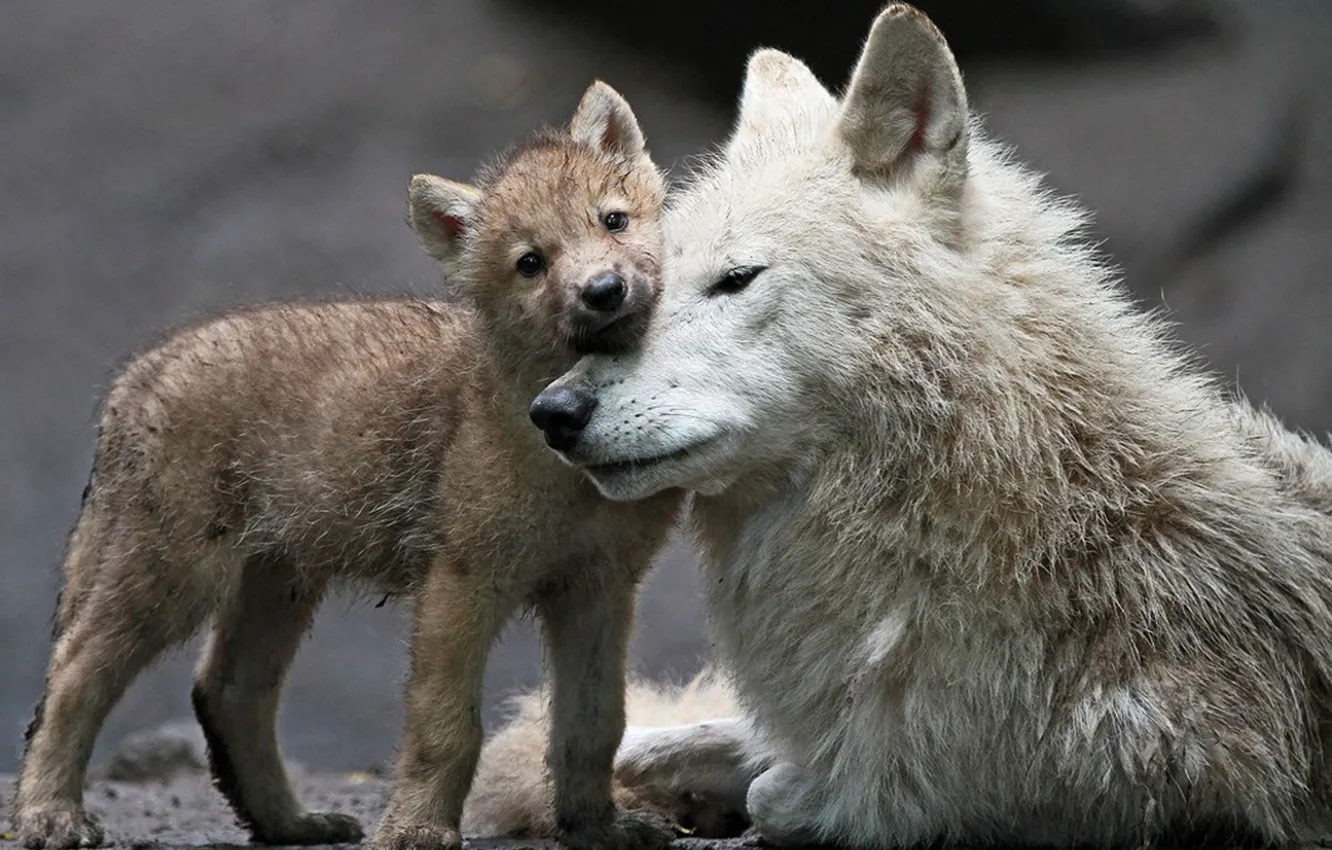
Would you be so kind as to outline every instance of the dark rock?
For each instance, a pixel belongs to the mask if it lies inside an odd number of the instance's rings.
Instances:
[[[565,16],[576,14],[614,41],[627,41],[650,54],[691,67],[695,94],[729,106],[745,57],[758,45],[778,47],[801,57],[828,84],[841,87],[857,55],[867,26],[887,0],[854,0],[817,4],[777,4],[755,0],[726,3],[698,0],[629,4],[607,0],[522,0],[530,6]],[[1225,17],[1226,7],[1216,0],[1010,0],[1000,3],[971,0],[917,0],[913,3],[932,17],[963,62],[993,57],[1059,59],[1154,53],[1211,33]]]
[[[122,782],[168,782],[180,776],[203,774],[208,771],[206,744],[201,728],[192,720],[179,720],[126,736],[96,774],[103,779]],[[179,807],[179,797],[171,796],[174,806]]]

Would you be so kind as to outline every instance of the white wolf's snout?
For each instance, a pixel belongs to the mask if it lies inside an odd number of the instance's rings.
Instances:
[[[531,421],[542,431],[547,445],[569,464],[583,471],[607,499],[637,500],[677,486],[707,492],[719,486],[714,461],[725,453],[727,431],[717,419],[708,416],[700,402],[667,380],[633,381],[612,376],[620,369],[636,368],[623,362],[629,358],[590,356],[540,393],[530,405]],[[589,370],[598,376],[595,382],[588,378]]]
[[[581,385],[574,384],[560,386],[552,385],[538,395],[529,408],[529,415],[534,425],[542,431],[548,446],[567,459],[567,453],[575,447],[582,432],[590,420],[597,405],[597,397]]]

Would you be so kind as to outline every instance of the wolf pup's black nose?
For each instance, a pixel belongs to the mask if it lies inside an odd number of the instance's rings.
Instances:
[[[579,435],[588,423],[597,404],[597,397],[585,391],[569,388],[557,388],[543,391],[532,403],[529,412],[532,422],[543,431],[546,442],[551,448],[562,452],[569,451],[576,445]]]
[[[612,312],[618,309],[624,301],[627,293],[627,287],[622,277],[614,272],[609,272],[597,276],[588,281],[581,294],[582,301],[589,309],[599,312]]]

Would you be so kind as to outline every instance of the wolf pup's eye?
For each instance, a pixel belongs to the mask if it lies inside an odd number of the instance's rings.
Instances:
[[[763,266],[751,266],[732,269],[713,284],[709,291],[710,296],[721,294],[726,295],[738,293],[746,288],[761,273],[768,268]]]
[[[545,262],[541,255],[535,252],[527,252],[519,257],[516,264],[517,271],[522,275],[526,277],[531,277],[541,272],[545,267]]]
[[[608,231],[613,233],[622,231],[627,227],[629,220],[627,214],[620,212],[609,212],[603,218],[603,224]]]

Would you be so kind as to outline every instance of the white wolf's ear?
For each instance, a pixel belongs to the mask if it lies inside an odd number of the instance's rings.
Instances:
[[[858,172],[881,178],[893,177],[922,156],[934,157],[944,165],[944,173],[959,178],[965,175],[967,135],[967,101],[959,68],[941,33],[924,14],[906,4],[893,4],[880,13],[870,31],[843,102],[839,131],[854,155]]]
[[[410,224],[426,253],[441,263],[450,264],[457,258],[468,234],[475,229],[475,218],[481,195],[477,189],[469,185],[450,181],[430,174],[418,174],[411,179],[408,195]]]
[[[626,100],[610,86],[598,79],[586,90],[576,110],[570,125],[570,134],[574,141],[602,153],[615,153],[631,158],[636,158],[646,154],[645,139],[635,116]]]
[[[747,64],[736,127],[728,146],[729,151],[734,152],[763,141],[784,138],[797,141],[803,132],[813,133],[836,108],[836,100],[803,62],[791,55],[771,48],[760,48],[752,53]]]

